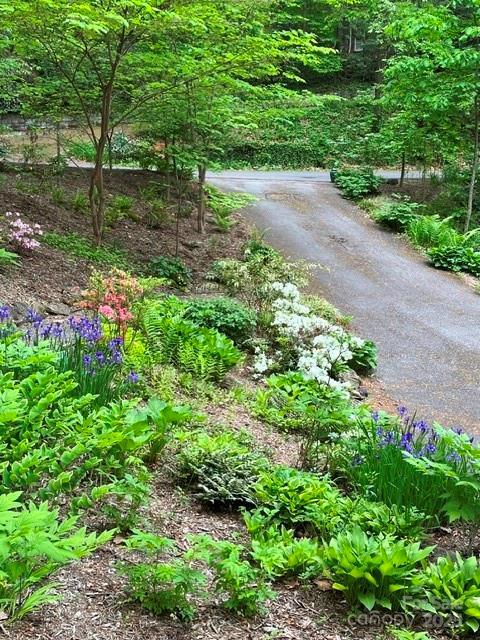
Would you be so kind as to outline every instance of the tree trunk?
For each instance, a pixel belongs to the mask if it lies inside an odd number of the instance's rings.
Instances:
[[[473,210],[474,201],[479,164],[480,146],[480,130],[479,96],[477,96],[475,100],[475,113],[474,136],[474,150],[472,164],[471,178],[470,182],[468,204],[464,230],[465,234],[469,231]]]
[[[205,190],[206,168],[206,164],[202,164],[198,166],[198,179],[199,191],[198,198],[197,229],[199,233],[205,233],[205,211],[206,207],[205,198]]]
[[[100,133],[96,145],[96,152],[95,165],[91,175],[90,183],[89,196],[93,232],[97,247],[101,244],[104,230],[105,208],[104,170],[104,154],[109,138],[109,128],[111,109],[113,85],[111,81],[105,88],[102,100],[102,106],[100,128]]]
[[[399,186],[401,187],[405,186],[404,185],[406,170],[406,157],[405,150],[402,154],[401,167],[401,172]]]

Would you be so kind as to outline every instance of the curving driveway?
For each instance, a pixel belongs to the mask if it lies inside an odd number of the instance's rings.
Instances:
[[[480,298],[457,276],[430,268],[422,256],[407,245],[403,239],[379,228],[357,207],[342,198],[330,183],[326,172],[281,172],[228,171],[208,176],[210,182],[225,190],[249,192],[258,197],[258,202],[246,210],[246,217],[266,232],[266,239],[290,257],[323,264],[313,273],[312,286],[354,319],[354,327],[358,334],[375,340],[379,349],[378,376],[390,396],[419,414],[450,426],[461,425],[480,433]]]

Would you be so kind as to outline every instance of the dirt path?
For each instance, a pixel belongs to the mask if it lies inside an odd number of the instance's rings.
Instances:
[[[389,396],[422,415],[450,426],[461,425],[480,433],[480,396],[478,379],[480,363],[480,298],[457,276],[430,268],[421,255],[409,247],[402,238],[384,231],[367,218],[360,209],[343,199],[327,179],[326,173],[230,171],[210,175],[210,182],[227,190],[249,192],[258,197],[258,202],[247,210],[246,216],[265,232],[269,241],[294,259],[301,258],[324,265],[314,273],[313,285],[344,312],[354,316],[354,327],[360,335],[374,339],[379,349],[378,376]]]

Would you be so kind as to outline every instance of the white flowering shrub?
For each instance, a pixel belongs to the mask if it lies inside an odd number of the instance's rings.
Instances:
[[[365,343],[360,338],[353,336],[340,326],[336,325],[313,313],[310,307],[302,302],[300,291],[295,284],[288,282],[274,282],[265,285],[264,298],[270,301],[271,317],[271,324],[270,328],[272,341],[277,348],[276,350],[258,347],[255,353],[253,368],[254,374],[258,377],[276,370],[290,370],[299,371],[307,379],[339,389],[346,389],[348,385],[342,381],[342,374],[348,370],[348,363],[353,359],[353,350],[362,348]]]

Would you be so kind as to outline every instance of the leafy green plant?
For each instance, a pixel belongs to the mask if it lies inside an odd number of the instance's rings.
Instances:
[[[87,555],[96,548],[107,542],[112,536],[113,532],[105,532],[97,536],[93,534],[87,535],[86,529],[76,529],[77,517],[61,521],[57,510],[50,510],[46,502],[36,506],[32,503],[24,507],[18,502],[21,492],[0,495],[0,537],[2,541],[0,556],[1,581],[0,586],[0,610],[11,620],[19,619],[48,603],[56,601],[58,597],[54,594],[55,583],[44,583],[45,579],[60,566]]]
[[[186,287],[190,284],[192,277],[191,271],[186,266],[180,258],[172,258],[164,256],[160,256],[150,261],[148,267],[148,273],[153,276],[168,279],[173,285],[182,289]]]
[[[406,197],[397,196],[391,199],[386,199],[380,200],[378,206],[373,206],[371,210],[371,215],[374,220],[384,226],[394,231],[403,232],[418,219],[423,207],[422,205],[411,201]]]
[[[432,264],[437,268],[457,272],[465,272],[480,278],[480,251],[468,246],[440,246],[428,250],[428,255]]]
[[[74,196],[72,200],[72,206],[74,210],[79,213],[87,213],[89,209],[89,201],[87,195],[81,191],[77,191]]]
[[[332,578],[334,589],[341,591],[351,605],[361,604],[370,611],[377,606],[391,610],[415,608],[415,598],[420,599],[422,595],[421,585],[416,582],[421,564],[433,551],[434,547],[421,548],[420,543],[407,543],[401,540],[393,540],[387,536],[380,538],[369,537],[360,528],[356,527],[349,531],[339,534],[324,545],[323,559],[326,575]]]
[[[470,632],[477,633],[480,628],[480,565],[478,559],[474,556],[464,559],[458,553],[453,557],[446,556],[438,558],[437,562],[428,564],[424,571],[423,577],[425,581],[424,585],[429,599],[434,607],[439,611],[440,615],[453,616],[463,630]]]
[[[194,494],[202,500],[216,505],[233,506],[252,504],[253,487],[261,472],[270,466],[267,460],[262,454],[252,450],[250,442],[239,434],[227,431],[211,435],[201,431],[185,434],[181,438],[182,447],[177,457],[179,475],[182,482],[193,488]]]
[[[135,266],[135,261],[130,257],[126,251],[106,244],[100,247],[95,246],[86,238],[75,233],[65,234],[60,234],[53,232],[47,232],[42,237],[42,241],[48,245],[80,258],[101,264],[108,265],[131,271]]]
[[[228,337],[238,345],[244,344],[252,335],[256,325],[256,314],[234,299],[228,298],[215,298],[213,299],[199,299],[189,302],[183,314],[184,318],[200,326],[215,329]]]
[[[116,566],[121,574],[128,576],[128,593],[131,600],[137,601],[147,610],[157,615],[163,615],[172,613],[182,620],[189,621],[195,617],[196,609],[189,598],[202,594],[206,579],[202,572],[194,568],[184,559],[178,559],[167,563],[163,558],[165,552],[175,549],[173,541],[147,532],[136,530],[126,542],[127,549],[145,554],[147,561],[140,563],[122,563]]]
[[[349,344],[352,357],[347,363],[351,369],[362,375],[367,375],[372,373],[377,368],[377,348],[374,342],[369,340],[365,340],[360,343],[353,341]]]
[[[280,467],[261,475],[259,480],[254,487],[254,496],[257,509],[244,515],[248,532],[255,538],[267,531],[271,526],[282,527],[293,530],[300,536],[318,537],[327,540],[333,535],[355,525],[372,534],[388,534],[395,537],[415,540],[422,537],[421,523],[423,516],[414,510],[407,511],[361,498],[342,495],[338,488],[326,477],[321,478],[317,475],[287,468]]]
[[[227,541],[216,541],[207,535],[196,538],[194,552],[195,556],[205,562],[215,573],[215,587],[218,592],[227,594],[227,599],[223,602],[224,607],[238,614],[249,617],[265,613],[265,603],[276,595],[266,582],[263,573],[258,569],[252,566],[246,558],[247,553],[244,547]]]
[[[51,190],[51,196],[52,202],[58,206],[62,206],[66,204],[67,200],[67,195],[64,189],[60,187],[53,187]]]
[[[210,185],[206,187],[207,200],[208,206],[214,217],[217,226],[223,231],[228,231],[234,224],[231,218],[232,213],[245,207],[252,203],[256,198],[250,194],[244,193],[225,193]]]
[[[343,431],[351,425],[352,405],[342,392],[312,380],[307,379],[299,372],[289,372],[284,374],[272,375],[266,380],[267,387],[265,391],[261,390],[257,393],[255,409],[256,415],[269,424],[281,429],[311,432],[316,428],[319,441],[328,439],[329,434]]]
[[[270,579],[275,579],[298,576],[302,579],[307,579],[322,573],[323,568],[321,544],[316,540],[303,537],[297,539],[293,531],[282,528],[270,527],[255,537],[252,541],[252,557]]]
[[[173,364],[180,369],[191,373],[195,376],[207,380],[221,380],[229,370],[241,361],[242,355],[230,339],[212,329],[200,328],[192,323],[177,317],[159,316],[154,304],[144,313],[143,322],[145,332],[152,357],[159,361]]]
[[[0,248],[0,269],[5,267],[16,266],[18,265],[19,256],[15,253],[9,251],[3,248]]]
[[[459,246],[464,244],[464,237],[453,228],[450,223],[450,218],[441,219],[437,216],[430,216],[424,215],[412,220],[407,227],[407,233],[410,239],[415,246],[426,248],[442,247],[447,246]]]
[[[349,168],[338,170],[335,175],[335,183],[346,197],[356,200],[370,194],[378,192],[378,190],[383,181],[382,178],[375,176],[372,169],[367,167],[358,169]]]
[[[391,639],[398,640],[432,640],[428,633],[424,632],[418,632],[410,630],[400,629],[390,629],[389,631]]]
[[[94,162],[96,157],[96,152],[93,143],[89,141],[72,140],[68,142],[66,152],[68,156],[74,158],[88,162]]]
[[[134,202],[133,198],[123,195],[115,195],[108,204],[106,211],[106,220],[108,224],[113,224],[126,218],[134,218],[133,208]]]

